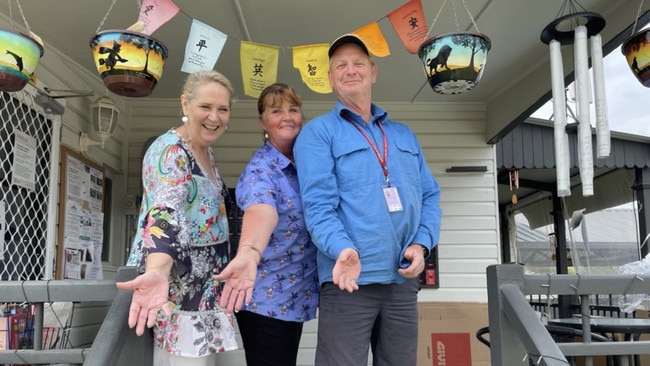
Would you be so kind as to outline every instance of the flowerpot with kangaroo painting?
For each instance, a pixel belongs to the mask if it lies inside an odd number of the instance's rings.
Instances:
[[[422,43],[418,51],[418,55],[423,63],[426,75],[430,85],[434,91],[440,94],[459,94],[472,89],[477,85],[485,68],[487,55],[491,45],[490,39],[481,33],[467,32],[459,32],[440,35],[430,38]]]
[[[650,30],[646,29],[635,33],[625,40],[622,45],[621,50],[624,55],[631,70],[637,79],[646,87],[650,87]]]
[[[116,94],[128,97],[144,97],[151,94],[162,75],[164,63],[168,55],[167,47],[157,40],[147,35],[137,32],[125,30],[105,30],[98,33],[91,38],[90,45],[98,72],[102,78],[105,85],[110,91]]]
[[[32,38],[22,33],[15,32],[8,30],[0,29],[0,91],[11,92],[22,90],[26,85],[32,76],[37,66],[40,59],[43,55],[43,49],[42,45]]]

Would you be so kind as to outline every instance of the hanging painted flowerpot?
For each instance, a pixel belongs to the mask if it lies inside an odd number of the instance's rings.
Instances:
[[[472,32],[456,32],[437,36],[427,39],[419,48],[418,55],[423,63],[426,75],[430,85],[435,92],[442,94],[459,94],[472,89],[477,85],[485,68],[487,54],[491,46],[491,40],[484,34]]]
[[[147,35],[137,32],[125,30],[105,30],[98,33],[91,38],[90,45],[98,72],[102,78],[105,85],[110,91],[116,94],[128,97],[144,97],[150,95],[161,77],[165,60],[169,56],[166,46],[157,40]]]
[[[621,50],[624,55],[631,70],[638,80],[646,87],[650,87],[650,30],[645,29],[635,33],[625,40],[622,45]]]
[[[21,90],[25,87],[36,68],[40,59],[43,55],[43,49],[42,45],[32,38],[22,33],[15,32],[8,30],[0,29],[0,91],[13,92]]]

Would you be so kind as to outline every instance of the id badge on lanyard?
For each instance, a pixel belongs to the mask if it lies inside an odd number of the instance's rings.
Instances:
[[[387,205],[389,212],[398,212],[404,210],[396,187],[392,186],[388,186],[383,188],[383,192]]]
[[[386,180],[386,186],[382,188],[384,197],[388,208],[389,212],[398,212],[403,210],[403,209],[397,188],[391,185],[387,165],[388,149],[387,138],[382,125],[381,121],[377,120],[377,123],[382,133],[383,139],[383,159],[377,147],[374,143],[358,125],[343,112],[343,117],[355,126],[368,142],[373,150],[383,170],[384,176]]]

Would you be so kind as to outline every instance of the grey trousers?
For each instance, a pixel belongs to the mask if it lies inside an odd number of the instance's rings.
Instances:
[[[415,366],[417,357],[418,329],[417,296],[419,285],[417,278],[401,284],[380,284],[360,285],[358,290],[352,293],[341,290],[331,282],[323,284],[320,296],[317,345],[315,361],[315,366],[368,366],[369,347],[372,342],[373,366]]]

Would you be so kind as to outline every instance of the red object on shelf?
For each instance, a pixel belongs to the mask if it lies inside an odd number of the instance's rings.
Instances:
[[[434,269],[425,269],[425,284],[428,285],[436,285],[436,270]]]

